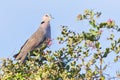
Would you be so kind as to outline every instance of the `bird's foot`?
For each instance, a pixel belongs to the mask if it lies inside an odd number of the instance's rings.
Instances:
[[[52,41],[49,37],[46,41],[46,42],[48,46],[48,47],[52,45]]]

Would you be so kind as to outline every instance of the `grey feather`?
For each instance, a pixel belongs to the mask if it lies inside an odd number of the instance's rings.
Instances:
[[[18,61],[20,58],[20,64],[22,64],[25,60],[29,52],[35,49],[36,48],[40,47],[41,43],[42,45],[44,41],[49,38],[50,40],[51,36],[51,33],[49,21],[50,21],[46,16],[44,17],[43,18],[43,22],[42,20],[41,24],[37,30],[25,43],[21,48],[19,53],[14,56]]]

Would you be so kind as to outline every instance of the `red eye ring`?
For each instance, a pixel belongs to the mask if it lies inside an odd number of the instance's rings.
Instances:
[[[48,15],[44,15],[47,17],[48,17]]]

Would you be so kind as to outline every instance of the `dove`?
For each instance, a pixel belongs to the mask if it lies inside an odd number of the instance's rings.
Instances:
[[[13,57],[17,60],[20,60],[20,64],[24,63],[26,59],[29,52],[34,50],[35,49],[39,47],[41,47],[41,46],[44,42],[47,46],[51,44],[51,34],[50,21],[52,18],[49,14],[45,14],[42,19],[41,23],[39,27],[31,36],[24,44],[21,48],[19,53],[14,55]]]

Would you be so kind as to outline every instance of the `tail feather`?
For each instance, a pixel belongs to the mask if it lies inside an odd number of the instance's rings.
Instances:
[[[13,56],[16,60],[20,60],[20,64],[24,63],[27,58],[28,53],[18,53]]]
[[[21,57],[21,59],[20,64],[24,63],[27,58],[28,53],[27,53],[25,54]]]
[[[27,54],[27,51],[19,51],[21,52],[17,55],[16,60],[19,60],[20,59]]]
[[[13,56],[15,59],[17,57],[19,53],[18,53]]]

